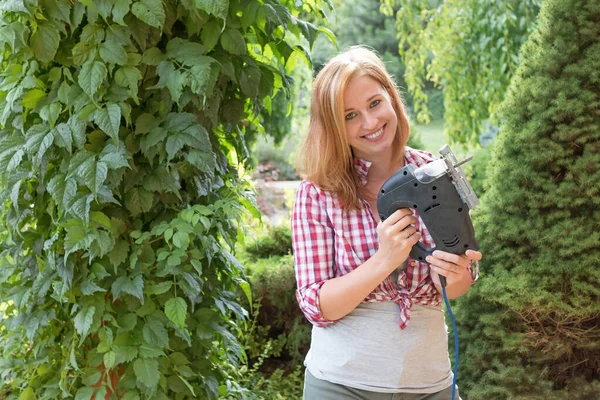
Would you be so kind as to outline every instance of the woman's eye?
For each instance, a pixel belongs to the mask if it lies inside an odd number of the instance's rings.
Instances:
[[[346,120],[350,120],[354,118],[356,115],[356,113],[352,112],[347,114],[346,114],[345,118]]]
[[[381,101],[379,100],[374,100],[371,104],[371,108],[375,107],[380,104]]]

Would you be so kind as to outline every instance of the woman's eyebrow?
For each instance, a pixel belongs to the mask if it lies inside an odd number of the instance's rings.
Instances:
[[[376,94],[375,94],[367,99],[366,102],[368,103],[373,99],[376,97],[380,96],[380,94],[378,93]],[[345,109],[344,112],[347,112],[353,110],[353,108],[347,108],[349,109]]]

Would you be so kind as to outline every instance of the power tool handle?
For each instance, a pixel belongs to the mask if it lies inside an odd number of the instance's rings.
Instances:
[[[414,259],[425,260],[427,256],[431,256],[435,248],[430,248],[426,247],[423,243],[419,241],[413,247],[409,255]],[[443,275],[439,275],[441,286],[444,287],[446,286],[446,279]]]

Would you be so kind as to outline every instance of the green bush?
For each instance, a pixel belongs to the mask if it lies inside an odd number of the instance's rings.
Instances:
[[[256,359],[262,353],[267,342],[271,342],[270,346],[272,351],[269,355],[284,360],[301,363],[308,349],[311,325],[305,318],[299,307],[295,296],[296,284],[294,272],[293,256],[287,255],[259,259],[254,262],[244,261],[245,270],[251,289],[254,305],[251,311],[250,321],[246,331],[250,335],[243,339],[249,358]]]
[[[492,152],[487,181],[487,189],[474,216],[474,225],[484,257],[482,264],[482,279],[463,297],[458,300],[457,317],[462,344],[460,374],[468,397],[482,399],[600,399],[600,254],[600,121],[600,75],[598,69],[600,58],[600,3],[583,0],[548,0],[543,3],[536,29],[521,50],[523,57],[501,109],[501,128]]]
[[[243,366],[239,372],[242,376],[241,387],[236,388],[236,390],[227,390],[232,394],[225,398],[229,400],[238,400],[242,398],[246,400],[297,400],[302,398],[304,375],[304,369],[301,365],[297,365],[291,372],[286,371],[282,369],[276,369],[271,373],[266,374],[258,369],[263,365],[258,362],[254,367],[250,368]]]
[[[234,334],[246,314],[234,293],[243,283],[240,265],[230,252],[242,233],[241,214],[256,210],[249,195],[251,188],[237,173],[249,157],[244,130],[258,126],[258,115],[276,93],[291,90],[290,72],[298,60],[305,59],[316,37],[328,29],[306,22],[301,15],[315,17],[327,4],[285,1],[107,0],[0,0],[0,363],[0,397],[11,399],[160,399],[216,398],[221,388],[234,383],[243,351]]]
[[[258,258],[268,258],[272,256],[283,256],[291,253],[292,249],[292,239],[290,226],[287,224],[280,224],[278,225],[268,226],[266,232],[257,237],[253,242],[248,244],[245,248],[246,252]]]
[[[239,340],[244,348],[247,359],[240,371],[242,375],[237,393],[243,394],[244,398],[261,400],[282,399],[294,400],[301,398],[303,381],[303,360],[308,350],[312,327],[300,310],[295,297],[295,284],[293,257],[289,255],[258,258],[242,248],[238,253],[238,257],[243,265],[249,283],[253,301],[252,308],[248,302],[243,305],[250,310],[250,316],[240,331]]]
[[[473,154],[473,159],[465,166],[465,172],[474,191],[477,196],[480,197],[484,194],[487,188],[485,182],[487,174],[487,170],[490,162],[493,143],[483,148],[477,149]]]
[[[424,150],[425,146],[422,140],[421,136],[421,132],[419,132],[418,128],[417,128],[413,126],[410,133],[409,139],[407,143],[408,146],[415,149]]]

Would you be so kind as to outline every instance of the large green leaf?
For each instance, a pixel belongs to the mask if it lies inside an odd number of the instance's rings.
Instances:
[[[46,97],[46,94],[44,90],[38,89],[34,89],[29,91],[23,96],[22,102],[23,106],[27,108],[33,109],[38,105],[39,101]]]
[[[75,395],[75,400],[90,400],[94,397],[95,393],[95,389],[92,387],[82,387],[77,390],[77,391]]]
[[[224,20],[227,18],[227,13],[229,9],[229,0],[192,0],[193,4],[197,7],[203,10],[208,13],[216,16]]]
[[[215,61],[213,58],[207,56],[203,56],[205,49],[202,44],[179,38],[175,38],[167,43],[167,57],[176,59],[179,62],[189,66],[194,66],[200,64],[209,64]]]
[[[179,297],[175,297],[168,300],[165,304],[165,314],[175,325],[181,329],[185,328],[185,321],[187,313],[187,304],[183,298]]]
[[[104,42],[100,47],[100,51],[99,52],[101,57],[105,62],[114,64],[123,65],[127,64],[128,57],[123,45],[114,40],[109,39]]]
[[[126,24],[123,18],[128,14],[132,0],[116,0],[112,10],[113,21],[121,25],[125,26]]]
[[[115,361],[116,364],[120,364],[130,362],[136,358],[138,354],[138,348],[131,346],[114,346],[115,356],[116,354]]]
[[[77,191],[77,185],[74,179],[70,179],[66,178],[65,174],[57,174],[50,180],[47,186],[48,191],[52,196],[55,202],[60,205],[61,208],[67,208],[71,204],[71,200],[74,198]]]
[[[50,128],[53,128],[57,120],[62,109],[62,105],[58,102],[54,102],[43,106],[40,110],[39,114],[42,119],[49,124]]]
[[[67,258],[69,254],[73,253],[76,251],[86,248],[90,245],[94,238],[89,234],[87,229],[83,226],[82,221],[77,219],[73,219],[68,222],[66,230],[67,230],[64,242],[65,258]]]
[[[184,84],[186,83],[186,75],[176,69],[174,64],[169,61],[162,61],[157,68],[157,72],[160,78],[158,83],[154,88],[162,88],[167,87],[174,101],[178,101],[181,96]]]
[[[142,59],[142,63],[155,66],[159,65],[162,61],[166,61],[166,56],[161,50],[156,47],[151,47],[144,52]]]
[[[54,141],[54,134],[48,130],[47,126],[39,125],[35,125],[29,129],[27,133],[27,140],[25,146],[35,165],[39,165],[41,160]]]
[[[69,163],[67,177],[71,177],[78,174],[77,173],[80,168],[82,164],[87,163],[91,163],[95,159],[95,155],[91,152],[85,150],[77,153],[72,158]]]
[[[121,277],[116,280],[113,284],[111,288],[114,299],[118,299],[121,293],[126,293],[138,298],[138,299],[143,300],[143,293],[144,283],[143,279],[141,275],[138,275],[132,278],[126,277]]]
[[[116,104],[107,104],[106,107],[96,110],[94,114],[94,121],[98,126],[99,128],[116,141],[119,135],[119,130],[121,123],[121,108]]]
[[[134,188],[127,192],[125,199],[125,204],[127,208],[134,216],[139,214],[150,210],[154,201],[154,197],[152,193],[142,188]]]
[[[6,0],[1,3],[0,4],[0,11],[15,12],[23,12],[27,13],[29,12],[27,8],[25,7],[24,0]]]
[[[99,292],[106,292],[106,289],[102,288],[92,281],[87,280],[83,282],[82,282],[80,286],[82,293],[83,294],[87,296]]]
[[[201,34],[201,40],[203,45],[206,49],[207,52],[213,49],[219,41],[223,25],[217,20],[212,20],[205,25],[202,29]]]
[[[119,147],[112,143],[108,143],[104,148],[100,156],[99,160],[107,165],[109,169],[118,169],[124,167],[129,167],[128,157],[128,153],[123,143],[119,143]]]
[[[55,20],[60,21],[66,23],[70,23],[70,7],[69,0],[47,0],[42,2],[43,6],[45,7],[49,17],[52,18],[49,20]]]
[[[159,382],[161,375],[158,368],[158,361],[155,359],[138,358],[134,363],[133,368],[138,381],[148,388],[152,389],[156,388]]]
[[[49,62],[53,59],[57,51],[60,39],[60,33],[54,24],[48,22],[44,22],[39,24],[35,33],[31,36],[30,45],[35,56],[40,60],[44,62]]]
[[[87,335],[92,324],[94,315],[96,308],[93,306],[88,306],[81,309],[74,319],[74,323],[76,331],[81,337],[85,338]]]
[[[92,192],[94,195],[97,194],[107,178],[108,166],[103,162],[95,162],[82,164],[82,168],[79,170],[78,175],[82,178],[86,185]]]
[[[142,78],[141,73],[138,68],[133,67],[129,66],[125,66],[117,70],[115,74],[115,82],[119,85],[124,87],[128,87],[133,98],[137,103],[138,89],[138,83]]]
[[[52,132],[53,132],[54,136],[54,142],[57,146],[65,148],[69,153],[71,153],[73,141],[72,132],[70,127],[65,123],[59,123],[55,128]]]
[[[226,51],[235,55],[244,55],[246,52],[246,42],[239,30],[232,28],[227,28],[223,33],[220,38],[221,44]]]
[[[115,269],[126,261],[128,257],[130,247],[127,241],[122,240],[118,240],[112,250],[108,255],[109,260]]]
[[[210,63],[203,63],[205,64],[196,65],[189,69],[190,87],[193,93],[198,94],[207,94],[207,88],[211,81],[212,68]]]
[[[108,73],[105,64],[99,61],[87,61],[82,67],[78,76],[78,82],[80,86],[89,96],[93,97],[106,78]]]
[[[142,0],[133,4],[131,8],[131,12],[142,21],[151,26],[160,29],[164,25],[166,17],[162,1],[160,0]]]
[[[161,348],[167,348],[169,345],[169,337],[167,331],[162,323],[159,319],[155,318],[148,318],[142,330],[144,340],[149,344],[156,347]]]
[[[34,400],[36,399],[34,390],[30,387],[27,387],[21,394],[18,399],[19,400]]]

